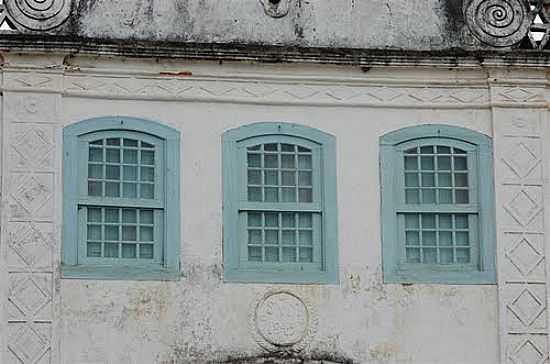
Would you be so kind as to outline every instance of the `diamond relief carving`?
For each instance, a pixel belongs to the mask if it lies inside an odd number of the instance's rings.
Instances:
[[[53,142],[53,136],[51,131],[44,128],[34,127],[24,127],[15,132],[11,144],[12,151],[11,158],[17,169],[37,170],[50,169],[53,167],[53,153],[54,149]]]
[[[510,358],[514,364],[545,364],[548,357],[549,356],[542,351],[531,339],[526,339],[525,341],[521,342],[510,356]]]
[[[523,237],[506,255],[515,267],[519,270],[522,275],[527,276],[544,260],[544,256],[531,244],[527,238]]]
[[[526,190],[520,190],[514,197],[505,207],[506,211],[521,225],[524,226],[530,223],[535,216],[541,211],[541,207],[536,201],[536,200],[527,193]]]
[[[13,174],[11,184],[14,189],[11,193],[10,209],[13,218],[27,218],[31,217],[38,218],[48,217],[52,215],[54,209],[44,209],[45,205],[52,199],[53,179],[53,175],[47,174]]]
[[[28,267],[47,267],[51,268],[52,264],[53,246],[54,237],[52,224],[26,222],[24,223],[11,223],[9,226],[9,237],[8,266],[19,266],[19,262]]]
[[[46,292],[35,283],[33,279],[29,278],[26,278],[10,290],[10,295],[9,300],[19,309],[26,314],[30,316],[35,314],[51,300],[50,294]]]
[[[508,307],[525,326],[530,326],[538,317],[545,309],[545,305],[542,300],[538,297],[530,290],[526,288],[516,297]]]
[[[35,363],[45,355],[49,349],[49,342],[45,337],[31,327],[25,327],[17,334],[13,341],[9,344],[9,348],[23,364],[31,363]]]
[[[521,142],[514,145],[506,155],[504,161],[512,170],[519,178],[524,178],[528,176],[531,172],[540,162],[539,158],[525,143]]]

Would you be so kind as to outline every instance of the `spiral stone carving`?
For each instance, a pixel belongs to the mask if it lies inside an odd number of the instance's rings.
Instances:
[[[532,20],[529,4],[528,0],[472,0],[466,5],[465,12],[465,19],[471,32],[482,42],[495,47],[507,47],[519,43],[528,33]]]
[[[71,12],[71,0],[4,0],[6,9],[13,20],[25,28],[35,31],[46,31],[57,27],[67,20]]]

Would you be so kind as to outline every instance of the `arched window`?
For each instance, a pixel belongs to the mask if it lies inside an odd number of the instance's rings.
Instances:
[[[495,283],[494,189],[493,184],[492,145],[490,138],[479,133],[462,128],[442,125],[424,125],[402,129],[381,137],[382,228],[384,276],[385,282],[408,283]]]
[[[169,279],[177,277],[179,263],[179,132],[151,121],[120,117],[110,117],[83,121],[66,127],[64,131],[64,217],[63,276],[73,278],[92,278]]]
[[[224,246],[225,281],[297,283],[332,283],[337,281],[335,144],[334,137],[314,129],[299,125],[283,123],[257,123],[228,131],[223,135],[224,151]]]

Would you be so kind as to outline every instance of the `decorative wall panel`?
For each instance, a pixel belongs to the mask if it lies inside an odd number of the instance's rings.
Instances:
[[[55,343],[53,339],[55,320],[55,287],[57,251],[57,235],[55,225],[56,210],[55,193],[56,164],[55,127],[54,123],[57,119],[59,96],[51,94],[3,92],[3,151],[4,157],[2,170],[3,202],[3,224],[2,241],[6,243],[3,251],[7,269],[5,286],[7,294],[3,296],[7,322],[6,341],[0,361],[7,364],[45,364],[56,363]],[[50,84],[54,77],[50,75],[46,76],[12,73],[13,81],[40,87]],[[4,81],[11,82],[8,76]]]
[[[549,359],[548,332],[548,291],[545,222],[545,193],[543,137],[545,109],[537,110],[529,110],[510,108],[493,108],[493,115],[495,146],[496,190],[498,270],[501,348],[503,362],[514,364],[520,363],[529,364],[547,363]],[[526,100],[527,93],[493,88],[494,99],[507,101],[512,94],[517,95],[513,99]]]

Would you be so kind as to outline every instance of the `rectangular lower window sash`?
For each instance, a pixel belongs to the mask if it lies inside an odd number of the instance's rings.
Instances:
[[[78,242],[77,247],[78,265],[137,266],[144,266],[158,267],[162,265],[164,250],[163,246],[164,236],[163,224],[164,216],[164,211],[160,209],[154,209],[144,206],[138,208],[122,206],[79,206],[78,213]],[[89,247],[94,245],[100,256],[89,256]],[[88,218],[89,210],[101,210],[100,215],[93,217]],[[100,236],[88,237],[89,228],[93,228]],[[109,256],[105,249],[111,249],[113,256]],[[107,210],[111,210],[112,215],[107,216]],[[152,209],[152,214],[142,215]],[[131,214],[133,210],[137,210],[135,214]],[[125,218],[125,210],[129,213]],[[152,239],[148,238],[152,232]],[[116,216],[113,214],[117,211]],[[152,258],[148,257],[152,254]]]

